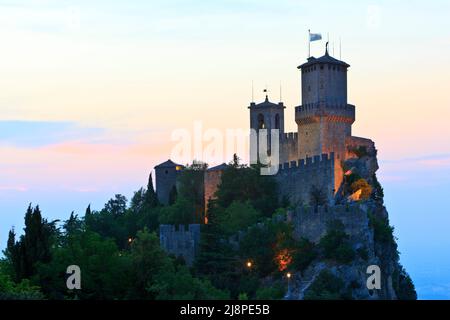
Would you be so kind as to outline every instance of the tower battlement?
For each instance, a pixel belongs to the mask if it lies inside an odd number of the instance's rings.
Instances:
[[[290,133],[285,133],[281,135],[280,136],[282,142],[287,142],[291,141],[296,142],[298,141],[298,133],[296,132],[288,132]]]
[[[279,172],[285,170],[291,170],[295,169],[304,170],[315,169],[319,167],[327,166],[334,163],[334,158],[335,156],[333,152],[329,154],[316,155],[312,157],[308,157],[304,159],[300,159],[295,161],[286,162],[279,165]]]
[[[178,257],[182,257],[185,261],[187,265],[192,265],[197,254],[199,248],[200,240],[200,224],[189,224],[187,230],[184,225],[178,225],[178,231],[175,225],[170,225],[160,224],[160,245],[165,251]]]
[[[295,107],[295,118],[298,125],[314,122],[318,122],[321,117],[326,117],[328,121],[346,122],[352,124],[355,120],[355,106],[350,104],[339,104],[317,103],[311,103]]]

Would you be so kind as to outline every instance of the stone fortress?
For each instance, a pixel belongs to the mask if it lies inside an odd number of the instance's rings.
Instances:
[[[259,103],[251,102],[249,107],[250,113],[250,128],[257,133],[263,129],[267,130],[267,145],[270,151],[272,130],[277,130],[279,139],[279,169],[275,177],[279,185],[280,197],[285,197],[293,204],[309,204],[311,191],[314,187],[324,192],[330,205],[334,204],[342,185],[344,174],[343,162],[354,156],[352,151],[363,147],[368,154],[376,154],[374,142],[369,139],[352,136],[352,125],[355,120],[355,106],[348,103],[347,94],[347,80],[348,64],[330,56],[326,48],[325,55],[319,58],[311,57],[303,64],[298,67],[301,72],[301,88],[302,98],[301,105],[295,107],[295,120],[297,124],[297,132],[285,133],[284,112],[286,107],[283,102],[276,103],[270,102],[267,94],[265,101]],[[157,197],[161,203],[168,204],[171,192],[176,186],[178,173],[183,170],[183,166],[169,160],[155,167]],[[204,180],[204,200],[206,209],[209,198],[213,198],[219,182],[221,174],[227,165],[223,164],[206,170]],[[259,142],[256,138],[256,147],[251,140],[250,149],[258,150]]]
[[[351,218],[344,221],[348,233],[361,235],[361,230],[367,230],[367,214],[355,220],[361,210],[358,204],[351,205],[353,209],[342,210],[342,195],[345,161],[355,158],[355,150],[362,149],[375,160],[376,152],[374,142],[369,139],[352,136],[352,125],[355,120],[355,106],[348,103],[347,94],[347,74],[349,65],[330,56],[327,49],[325,55],[319,58],[311,57],[297,68],[301,71],[301,84],[302,100],[300,106],[295,107],[295,120],[297,124],[297,132],[285,132],[284,114],[285,106],[283,102],[276,103],[270,102],[268,96],[260,103],[251,102],[248,108],[250,112],[250,128],[256,132],[265,129],[269,156],[272,136],[270,131],[278,129],[279,149],[279,169],[275,176],[278,186],[279,196],[287,199],[296,210],[290,214],[295,227],[297,237],[306,237],[315,242],[326,230],[327,222],[338,216]],[[178,256],[183,256],[188,263],[193,260],[192,254],[198,250],[200,229],[190,226],[187,231],[183,228],[177,231],[174,226],[160,225],[160,242],[165,250]],[[184,167],[169,160],[155,167],[156,181],[156,191],[159,201],[168,205],[171,191],[177,188],[177,177]],[[228,165],[223,164],[207,169],[204,174],[203,188],[205,211],[209,200],[213,198],[221,179],[221,175]],[[326,207],[319,210],[317,214],[304,214],[302,209],[311,203],[311,192],[315,189],[319,190],[325,195]],[[251,139],[250,147],[258,150],[260,134],[257,139]],[[376,163],[369,166],[373,172],[379,167]],[[362,237],[367,240],[370,234],[366,234]]]

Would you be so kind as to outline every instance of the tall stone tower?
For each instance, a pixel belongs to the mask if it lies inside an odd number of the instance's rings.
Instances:
[[[257,104],[252,101],[249,107],[250,111],[250,128],[254,129],[258,134],[260,129],[267,129],[267,146],[270,152],[271,140],[271,129],[278,129],[280,137],[284,136],[284,111],[285,107],[282,101],[277,104],[270,102],[267,95],[266,96],[265,101]],[[250,145],[251,150],[259,150],[259,139],[256,146]]]
[[[355,107],[347,103],[347,74],[348,64],[334,58],[329,55],[327,49],[325,55],[319,58],[310,57],[307,62],[298,67],[301,71],[301,75],[302,83],[301,87],[302,95],[302,105],[295,108],[295,119],[298,126],[298,158],[302,159],[316,155],[334,152],[336,157],[336,162],[340,164],[340,159],[344,159],[346,151],[346,138],[351,136],[351,127],[355,119]]]

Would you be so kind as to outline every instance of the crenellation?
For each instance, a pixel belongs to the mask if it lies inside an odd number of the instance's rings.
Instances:
[[[177,225],[179,226],[162,224],[160,226],[160,245],[165,251],[178,257],[182,257],[185,261],[187,265],[191,266],[193,263],[199,249],[200,239],[200,224],[190,224],[187,229],[184,225]]]

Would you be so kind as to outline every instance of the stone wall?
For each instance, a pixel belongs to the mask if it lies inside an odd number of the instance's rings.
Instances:
[[[335,188],[335,166],[334,153],[322,155],[282,164],[275,178],[279,187],[280,198],[286,197],[295,207],[300,204],[306,204],[310,203],[311,197],[311,191],[313,187],[323,191],[330,205],[333,203]]]
[[[369,247],[373,242],[373,232],[369,226],[368,212],[371,210],[371,203],[355,203],[350,205],[320,206],[317,208],[301,206],[288,213],[287,218],[294,226],[294,237],[298,239],[303,237],[308,239],[313,242],[318,243],[323,236],[326,235],[329,223],[335,220],[339,220],[345,225],[345,231],[350,237],[353,243],[363,244]]]
[[[187,229],[184,225],[178,226],[178,231],[175,225],[162,225],[160,227],[160,245],[167,253],[172,254],[177,257],[182,257],[188,266],[192,266],[193,262],[199,251],[200,237],[200,224],[190,224]]]
[[[292,161],[298,159],[298,134],[296,131],[295,133],[291,132],[290,133],[286,133],[280,136],[280,140],[279,151],[280,155],[279,159],[279,163],[283,163]]]

